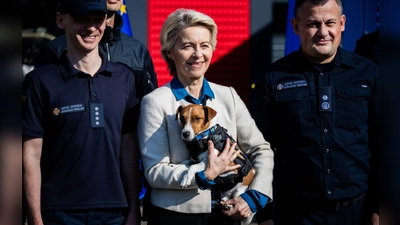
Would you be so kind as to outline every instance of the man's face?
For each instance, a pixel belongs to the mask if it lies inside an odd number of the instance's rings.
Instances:
[[[124,0],[107,0],[107,10],[113,12],[117,12],[121,7],[123,2],[122,1]]]
[[[106,24],[106,14],[99,12],[91,12],[79,17],[72,17],[68,14],[62,14],[57,13],[57,24],[59,28],[64,29],[67,37],[68,43],[68,50],[72,50],[72,49],[85,52],[89,52],[95,49],[98,45],[104,33],[105,28]]]
[[[345,16],[341,14],[338,6],[335,0],[329,0],[326,4],[319,6],[312,5],[309,1],[305,2],[301,8],[296,18],[292,20],[292,25],[295,33],[299,35],[302,50],[309,60],[314,63],[328,63],[334,58],[341,41],[341,33],[345,28]]]

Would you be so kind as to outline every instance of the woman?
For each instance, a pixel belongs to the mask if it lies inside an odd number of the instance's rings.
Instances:
[[[207,81],[204,76],[210,64],[216,45],[217,26],[212,18],[202,13],[193,10],[179,9],[168,16],[161,30],[161,53],[173,78],[169,83],[155,90],[143,98],[138,128],[139,141],[145,177],[152,188],[151,200],[153,216],[149,218],[148,225],[211,224],[240,224],[240,220],[250,216],[250,211],[255,212],[271,201],[272,187],[273,152],[257,128],[244,103],[233,88],[219,85]],[[218,198],[217,192],[213,191],[214,179],[221,173],[238,168],[238,165],[228,166],[238,153],[228,143],[221,154],[217,156],[212,153],[213,144],[209,142],[209,150],[208,163],[205,170],[196,174],[196,181],[187,187],[181,189],[180,184],[189,166],[186,162],[190,158],[188,148],[180,135],[181,129],[179,122],[174,119],[177,107],[191,103],[206,105],[217,111],[217,120],[220,125],[228,130],[229,134],[238,142],[242,149],[249,157],[256,170],[256,175],[247,192],[226,202],[211,203]],[[221,205],[225,203],[235,205],[228,211],[223,211]]]

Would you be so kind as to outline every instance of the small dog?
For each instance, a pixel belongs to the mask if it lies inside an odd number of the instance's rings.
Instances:
[[[207,141],[212,140],[214,144],[214,153],[218,156],[225,146],[227,136],[230,140],[230,144],[235,143],[235,140],[227,134],[225,129],[221,127],[216,123],[215,118],[217,112],[213,109],[207,106],[203,106],[195,104],[190,104],[186,106],[179,106],[176,111],[176,121],[179,117],[180,124],[182,128],[181,135],[182,139],[185,140],[189,147],[190,151],[190,155],[195,164],[191,164],[181,183],[181,188],[186,187],[191,184],[195,177],[195,174],[205,169],[207,163],[208,153]],[[241,164],[240,168],[232,171],[226,172],[220,175],[215,179],[217,188],[221,193],[221,200],[226,201],[231,198],[238,196],[246,191],[255,175],[255,170],[252,166],[250,161],[244,153],[240,153],[235,161],[230,165]],[[250,217],[242,221],[242,225],[249,225],[255,213],[252,213]],[[224,205],[224,210],[229,211],[233,205]],[[236,150],[240,149],[237,145]]]

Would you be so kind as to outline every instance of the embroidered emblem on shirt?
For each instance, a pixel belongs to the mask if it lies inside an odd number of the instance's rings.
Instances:
[[[53,115],[56,116],[60,114],[60,109],[58,108],[54,108],[53,111]]]
[[[306,80],[299,80],[295,81],[290,81],[278,84],[277,85],[276,87],[278,91],[280,90],[293,88],[302,87],[308,86],[308,84]]]
[[[100,128],[104,127],[104,108],[103,103],[97,103],[92,102],[91,104],[90,102],[90,115],[91,127],[94,128]]]
[[[253,89],[254,89],[257,83],[257,79],[255,79],[252,84],[251,87]]]
[[[63,106],[58,108],[54,108],[53,111],[53,116],[63,115],[64,114],[78,112],[86,111],[85,106],[82,102],[81,104],[76,104],[67,106]]]
[[[328,98],[328,97],[327,95],[323,95],[322,97],[323,103],[322,101],[321,108],[324,110],[328,110],[330,108],[330,104],[327,102]]]
[[[319,89],[320,103],[320,107],[319,111],[324,111],[331,112],[331,87],[327,86],[329,87],[320,87]]]

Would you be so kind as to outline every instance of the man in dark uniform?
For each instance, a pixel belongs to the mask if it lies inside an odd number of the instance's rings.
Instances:
[[[43,66],[27,74],[23,84],[23,121],[22,126],[23,142],[24,187],[26,195],[28,220],[28,224],[108,224],[112,225],[131,224],[140,225],[140,214],[139,193],[140,189],[139,160],[139,152],[135,133],[138,114],[139,100],[136,96],[135,83],[135,75],[129,67],[123,64],[108,61],[105,55],[99,53],[98,45],[104,33],[106,25],[107,9],[105,0],[64,0],[56,17],[58,27],[65,30],[68,48],[56,63]]]
[[[294,17],[291,22],[295,33],[299,35],[301,45],[299,49],[270,65],[264,73],[254,81],[250,109],[258,126],[275,151],[274,186],[274,208],[273,217],[275,225],[359,225],[364,195],[368,189],[371,156],[371,152],[377,151],[378,135],[378,67],[371,61],[340,47],[341,35],[345,28],[346,17],[343,13],[343,6],[341,0],[297,0],[295,4]]]
[[[118,12],[123,4],[123,0],[107,0],[107,5],[108,15],[106,23],[106,29],[102,39],[99,45],[100,52],[106,56],[109,61],[122,63],[130,67],[134,72],[136,76],[136,94],[140,101],[143,97],[143,96],[157,88],[158,86],[157,76],[154,67],[153,61],[147,48],[144,44],[135,38],[128,35],[120,31],[123,25],[123,18]],[[40,52],[39,62],[38,66],[56,61],[67,48],[67,42],[65,34],[63,34],[48,43]],[[142,180],[141,182],[143,187],[141,193],[146,193],[144,200],[143,220],[147,220],[148,204],[151,187],[150,188],[142,173]]]

